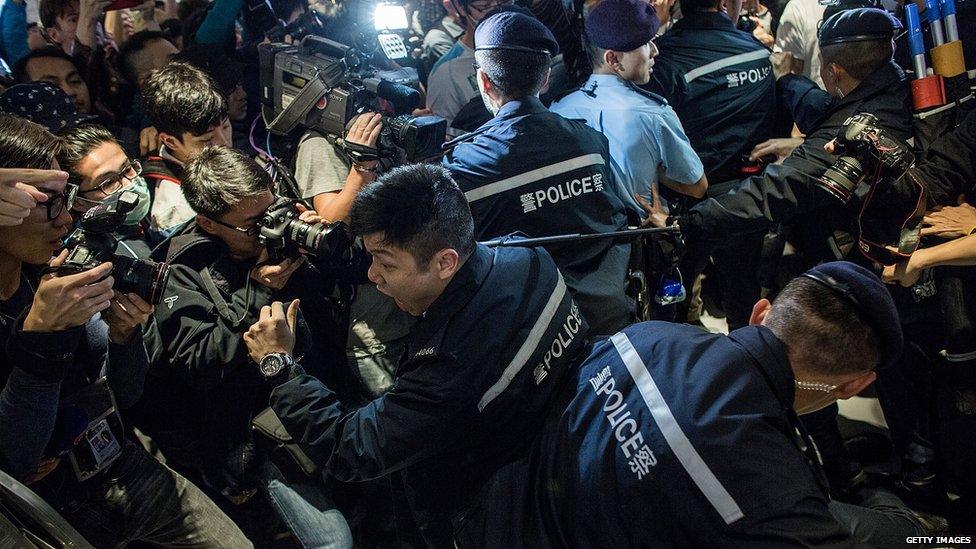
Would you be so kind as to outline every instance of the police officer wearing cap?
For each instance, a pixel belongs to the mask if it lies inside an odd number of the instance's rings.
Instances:
[[[650,196],[652,187],[660,182],[675,192],[700,198],[704,195],[708,185],[701,161],[693,149],[676,114],[665,99],[636,87],[648,83],[658,50],[652,40],[660,26],[654,7],[644,0],[603,0],[586,17],[584,26],[588,52],[594,72],[580,89],[562,98],[551,106],[552,111],[572,119],[581,119],[607,137],[610,147],[612,169],[623,199],[635,221],[642,220],[645,214],[635,195]]]
[[[692,242],[738,235],[768,228],[775,223],[791,223],[812,235],[806,243],[823,246],[834,227],[850,227],[849,213],[828,193],[814,183],[837,158],[824,151],[824,144],[833,139],[850,115],[865,112],[876,115],[882,129],[905,141],[911,137],[911,106],[908,84],[904,73],[892,60],[892,37],[901,24],[884,10],[869,8],[861,8],[840,12],[824,22],[819,31],[820,48],[823,60],[821,72],[826,92],[808,79],[795,75],[778,75],[777,93],[787,106],[799,128],[806,136],[804,143],[779,165],[768,166],[764,173],[744,179],[735,191],[709,198],[695,206],[689,213],[668,220],[666,212],[659,208],[652,212],[651,219],[656,225],[678,222],[686,238]],[[830,248],[814,249],[815,255],[832,253]]]
[[[820,265],[790,282],[773,303],[763,299],[754,305],[750,325],[726,335],[706,332],[691,326],[658,322],[638,323],[597,344],[563,395],[565,406],[550,417],[530,456],[497,474],[490,493],[509,497],[485,508],[484,545],[540,547],[735,547],[854,546],[861,542],[881,547],[902,545],[907,537],[921,534],[920,521],[893,495],[883,491],[865,491],[864,508],[830,501],[814,447],[797,416],[857,394],[876,378],[875,368],[888,366],[901,355],[902,337],[894,304],[876,274],[846,261]]]
[[[475,221],[475,237],[482,240],[519,231],[533,237],[572,233],[603,233],[626,228],[627,219],[615,184],[606,137],[579,121],[568,120],[547,110],[537,97],[548,81],[551,56],[559,51],[551,32],[530,14],[513,7],[485,18],[475,32],[475,54],[478,85],[486,107],[495,116],[475,131],[447,143],[444,163],[465,193]],[[624,292],[630,245],[605,239],[587,242],[576,242],[548,247],[594,332],[605,335],[621,329],[634,318],[634,305]]]

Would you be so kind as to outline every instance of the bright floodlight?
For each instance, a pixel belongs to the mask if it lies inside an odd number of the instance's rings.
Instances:
[[[402,5],[384,3],[377,6],[374,12],[374,25],[376,30],[381,30],[396,31],[408,29],[408,21],[406,11]]]

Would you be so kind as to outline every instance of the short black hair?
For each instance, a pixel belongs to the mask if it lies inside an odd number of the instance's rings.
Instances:
[[[821,283],[806,277],[801,276],[791,280],[776,298],[763,323],[789,348],[791,356],[798,356],[811,371],[823,374],[841,374],[860,373],[873,369],[880,361],[881,351],[878,337],[873,327],[862,318],[852,304]]]
[[[384,241],[407,251],[413,256],[418,266],[425,266],[437,251],[447,248],[455,249],[461,258],[465,259],[473,252],[475,245],[473,219],[465,196],[447,170],[437,165],[427,164],[413,164],[393,169],[359,192],[353,204],[350,215],[351,229],[357,236],[380,232],[384,233]]]
[[[61,140],[43,127],[26,119],[12,115],[0,113],[0,168],[50,169],[61,147]]]
[[[217,219],[228,212],[239,201],[259,194],[265,191],[272,191],[274,186],[271,177],[252,159],[238,150],[225,147],[208,146],[186,166],[181,184],[183,195],[192,209],[199,214],[212,219]]]
[[[61,169],[69,173],[69,180],[73,183],[81,183],[76,170],[78,163],[96,148],[105,143],[113,143],[121,147],[116,137],[105,127],[95,124],[81,124],[59,134],[62,140],[62,147],[57,157]]]
[[[228,108],[226,100],[213,81],[206,73],[188,63],[174,62],[151,73],[141,91],[143,103],[148,120],[158,131],[180,138],[186,132],[196,135],[202,135],[228,118]]]
[[[510,100],[537,95],[545,83],[551,60],[548,54],[523,52],[506,50],[482,50],[474,52],[476,59],[481,68],[505,99]]]
[[[80,3],[79,0],[40,0],[38,7],[38,14],[43,28],[57,27],[57,18],[63,16],[73,3]]]
[[[127,40],[119,50],[118,59],[118,64],[127,82],[133,86],[138,86],[138,79],[137,68],[134,62],[134,57],[139,53],[146,48],[149,43],[158,40],[168,40],[167,36],[161,31],[155,31],[143,30],[135,34]]]
[[[849,42],[830,45],[821,48],[821,63],[825,65],[830,63],[834,63],[844,68],[852,78],[862,81],[874,72],[889,63],[893,59],[894,47],[892,40],[874,40],[866,41]]]
[[[62,48],[58,46],[45,46],[45,47],[30,51],[27,55],[18,60],[13,69],[13,76],[16,81],[20,83],[27,83],[32,81],[27,71],[27,65],[31,60],[41,58],[57,58],[62,59],[72,64],[80,76],[85,80],[87,85],[87,77],[86,68],[80,63],[78,59],[64,52]]]

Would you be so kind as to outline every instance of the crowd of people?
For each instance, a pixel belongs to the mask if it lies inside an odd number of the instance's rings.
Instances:
[[[395,63],[378,48],[367,57],[381,68],[410,67],[423,100],[409,115],[447,120],[443,153],[416,164],[382,152],[394,105],[381,101],[350,118],[341,137],[303,124],[284,136],[270,132],[264,49],[271,42],[299,43],[314,14],[315,32],[358,48],[374,31],[356,2],[216,0],[1,0],[0,25],[0,469],[39,495],[94,547],[348,547],[903,546],[920,537],[943,536],[946,545],[968,543],[976,528],[976,114],[964,99],[922,140],[912,100],[913,61],[904,52],[904,6],[870,2],[683,0],[421,0],[407,3],[409,59]],[[842,418],[836,401],[861,395],[878,400],[884,429]],[[967,62],[976,64],[976,24],[959,27]],[[854,152],[843,136],[864,119],[867,153]],[[895,153],[915,158],[909,171],[892,169]],[[273,12],[273,29],[254,25],[260,10]],[[957,2],[959,21],[972,13],[972,0]]]

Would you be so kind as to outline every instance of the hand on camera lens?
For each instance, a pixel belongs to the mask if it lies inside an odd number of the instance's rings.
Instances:
[[[243,337],[245,343],[248,349],[249,355],[254,362],[259,363],[264,356],[273,353],[292,353],[295,345],[295,331],[298,309],[300,303],[298,299],[291,301],[286,312],[282,302],[275,301],[269,306],[262,307],[258,321],[250,327]]]
[[[305,263],[305,255],[295,259],[291,258],[287,258],[276,264],[265,264],[268,260],[268,255],[267,250],[263,250],[258,260],[258,264],[251,270],[250,275],[251,279],[274,290],[281,290],[287,283],[293,273]]]
[[[107,262],[87,271],[67,276],[44,275],[38,285],[30,311],[24,321],[23,330],[28,331],[59,331],[83,325],[89,321],[95,313],[109,309],[114,293],[113,288],[114,280],[110,275],[113,265]],[[54,267],[61,266],[69,253],[65,250],[50,263]]]
[[[109,309],[103,313],[103,318],[108,326],[108,335],[111,342],[119,344],[129,341],[136,332],[139,327],[145,323],[155,308],[136,294],[132,293],[124,294],[115,292]]]
[[[69,175],[65,172],[54,170],[46,170],[11,168],[0,168],[0,226],[12,226],[19,225],[30,213],[37,203],[46,201],[48,196],[35,188],[32,183],[59,181],[66,181]]]

